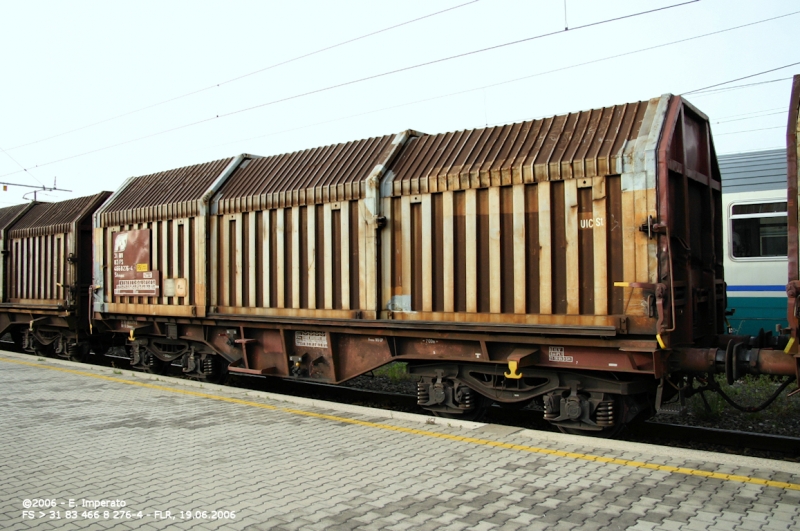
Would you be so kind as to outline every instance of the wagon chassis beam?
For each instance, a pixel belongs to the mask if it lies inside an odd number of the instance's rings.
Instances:
[[[446,325],[424,321],[416,322],[405,322],[381,320],[377,321],[358,321],[358,327],[354,327],[354,320],[308,319],[303,320],[291,319],[278,319],[251,321],[244,321],[221,315],[214,319],[177,319],[155,318],[150,322],[155,325],[174,323],[185,325],[200,325],[206,327],[223,327],[270,330],[307,330],[345,334],[405,338],[419,337],[424,338],[498,342],[504,343],[561,345],[611,348],[634,352],[653,352],[659,348],[655,338],[636,336],[623,337],[612,335],[599,337],[589,334],[585,337],[574,337],[572,329],[565,327],[557,331],[549,326],[547,330],[524,326],[499,326],[495,329],[481,326],[458,326],[450,329],[450,324]],[[110,315],[105,314],[102,320],[107,322],[132,320],[134,316]],[[198,341],[197,337],[185,340]],[[119,334],[125,330],[113,330]]]

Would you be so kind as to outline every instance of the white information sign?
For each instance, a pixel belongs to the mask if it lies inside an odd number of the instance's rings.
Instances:
[[[549,349],[549,361],[567,363],[573,363],[573,356],[566,356],[565,352],[563,347],[552,347],[552,345]]]
[[[300,347],[323,348],[327,348],[328,344],[326,335],[324,332],[306,331],[295,333],[295,344]]]

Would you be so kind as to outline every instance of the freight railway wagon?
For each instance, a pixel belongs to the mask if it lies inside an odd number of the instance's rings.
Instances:
[[[56,203],[33,203],[0,209],[0,247],[3,251],[0,266],[0,335],[8,332],[21,348],[44,355],[57,354],[74,359],[81,359],[92,349],[101,353],[109,347],[110,335],[91,335],[92,270],[87,266],[92,260],[92,215],[111,193],[103,192],[95,195]]]
[[[191,377],[215,380],[230,372],[339,383],[393,361],[404,361],[418,381],[418,404],[439,415],[474,419],[492,401],[511,407],[539,407],[559,429],[610,434],[638,415],[656,410],[682,390],[688,395],[694,376],[723,370],[730,380],[745,372],[796,375],[797,359],[777,348],[788,340],[724,335],[725,287],[723,280],[720,177],[707,118],[681,97],[667,95],[651,100],[493,128],[434,135],[414,131],[270,157],[246,155],[130,179],[94,213],[94,261],[81,257],[79,267],[92,269],[93,317],[89,335],[76,335],[104,345],[125,340],[133,366],[154,372],[176,363]],[[9,329],[29,327],[20,317]]]

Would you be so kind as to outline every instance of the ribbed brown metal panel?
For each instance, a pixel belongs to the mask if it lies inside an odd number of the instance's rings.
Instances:
[[[216,313],[274,316],[336,317],[365,317],[364,311],[374,312],[377,302],[378,267],[375,219],[381,207],[380,184],[385,168],[393,161],[412,131],[247,161],[236,169],[215,194],[212,204],[210,244],[210,303]]]
[[[129,179],[104,207],[95,220],[94,238],[97,267],[94,273],[98,282],[102,281],[103,289],[96,291],[94,311],[107,313],[164,315],[177,316],[203,316],[207,310],[208,298],[208,233],[211,228],[208,216],[208,203],[211,195],[236,166],[249,163],[253,156],[244,154],[237,157],[184,167]],[[149,273],[144,285],[153,278],[156,288],[137,289],[132,296],[130,290],[116,289],[117,283],[124,281],[126,286],[141,285],[142,278],[129,279],[124,272],[115,272],[114,240],[119,237],[125,241],[131,236],[144,252],[142,264],[136,263],[137,272]],[[245,285],[247,298],[251,295],[251,285]],[[127,235],[128,231],[149,231]],[[234,248],[233,255],[241,259]]]
[[[598,176],[614,174],[622,144],[637,137],[648,101],[628,104],[498,127],[424,136],[410,143],[394,166],[394,195],[483,187],[492,185]]]
[[[237,168],[221,188],[218,195],[220,214],[232,214],[248,210],[255,210],[358,199],[363,196],[362,183],[379,163],[385,159],[392,149],[393,135],[379,137],[251,160]]]
[[[102,226],[119,225],[124,223],[145,222],[161,219],[187,217],[197,214],[197,201],[229,164],[233,159],[229,158],[216,161],[179,168],[137,177],[131,180],[128,185],[116,194],[103,211],[101,221]]]
[[[102,192],[95,195],[54,203],[44,203],[33,206],[15,223],[8,233],[10,255],[9,268],[8,299],[12,302],[35,305],[44,302],[57,302],[74,297],[81,301],[87,294],[76,288],[90,283],[92,274],[91,227],[91,216],[109,196],[111,192]],[[81,312],[89,307],[79,306]]]
[[[3,254],[0,260],[0,302],[7,302],[11,280],[9,273],[13,258],[10,253],[11,249],[10,240],[8,236],[8,232],[15,222],[26,213],[29,209],[34,207],[38,203],[28,203],[4,208],[0,209],[0,248]]]
[[[32,208],[16,223],[9,232],[10,238],[22,238],[49,234],[68,233],[72,231],[72,224],[84,215],[87,208],[92,206],[99,207],[98,201],[104,200],[111,192],[101,192],[100,194],[53,203],[40,203]]]
[[[384,290],[382,302],[394,319],[448,321],[501,322],[538,325],[612,326],[619,329],[656,330],[651,301],[641,290],[613,286],[615,282],[657,282],[656,245],[638,230],[642,223],[657,216],[654,155],[669,98],[662,98],[497,127],[412,138],[391,168],[393,180],[389,188],[393,198],[383,203],[388,226],[382,232],[382,245],[391,249],[383,266]],[[708,165],[709,155],[699,154],[704,148],[698,132],[696,165]]]
[[[6,232],[25,210],[31,206],[31,204],[21,204],[0,209],[0,237],[5,237]]]

